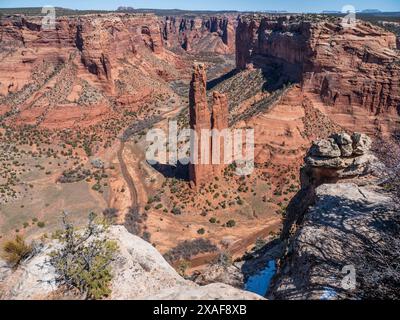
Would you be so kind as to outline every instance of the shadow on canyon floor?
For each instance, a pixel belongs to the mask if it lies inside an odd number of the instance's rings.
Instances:
[[[211,80],[207,82],[207,91],[210,90],[211,90],[219,84],[231,78],[236,75],[239,71],[236,69],[234,69],[229,72],[215,79]]]
[[[156,163],[157,164],[151,164],[152,167],[160,173],[166,178],[175,178],[180,180],[189,181],[189,166],[187,165],[183,165],[178,162],[176,166],[173,165]]]

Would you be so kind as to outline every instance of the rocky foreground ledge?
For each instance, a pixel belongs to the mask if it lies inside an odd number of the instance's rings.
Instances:
[[[384,271],[381,267],[384,257],[375,264],[365,258],[368,252],[375,251],[379,253],[379,247],[386,239],[399,207],[392,195],[377,185],[377,168],[383,166],[371,152],[371,139],[363,134],[356,133],[351,136],[345,133],[332,135],[329,139],[315,141],[305,159],[305,164],[302,169],[301,180],[302,188],[289,204],[281,238],[285,245],[285,249],[279,262],[279,269],[272,283],[268,297],[272,299],[315,299],[319,300],[344,299],[358,299],[363,296],[360,283],[365,282],[366,273],[373,273],[377,280]]]
[[[240,290],[225,284],[217,283],[201,287],[193,282],[184,279],[173,269],[153,246],[140,238],[131,234],[122,226],[111,226],[109,230],[109,238],[116,241],[119,247],[119,253],[112,264],[113,278],[111,285],[112,293],[109,299],[114,300],[131,300],[135,299],[150,300],[154,299],[177,300],[258,300],[263,298],[253,293]],[[20,265],[17,270],[13,271],[0,261],[0,299],[16,300],[27,299],[31,300],[38,299],[78,299],[59,289],[54,268],[47,263],[48,255],[57,244],[52,242],[41,249],[34,257]]]

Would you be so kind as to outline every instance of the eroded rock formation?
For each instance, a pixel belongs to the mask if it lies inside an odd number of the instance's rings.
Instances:
[[[304,214],[308,208],[315,200],[316,189],[321,185],[326,184],[332,184],[340,182],[369,181],[375,181],[373,177],[376,172],[380,170],[381,165],[377,159],[370,150],[371,146],[371,140],[367,135],[359,133],[353,133],[351,136],[346,133],[339,133],[331,135],[328,139],[315,140],[304,158],[304,164],[300,170],[300,179],[301,189],[291,200],[287,208],[286,220],[281,235],[282,239],[286,239],[296,226],[301,223]]]
[[[185,17],[166,17],[162,23],[162,35],[167,47],[180,47],[189,52],[199,53],[202,52],[211,52],[223,54],[230,54],[235,52],[235,26],[236,22],[233,16],[221,17],[206,17],[208,16],[191,18],[183,16]]]
[[[268,297],[272,299],[294,300],[299,299],[324,300],[357,299],[357,295],[360,291],[360,284],[357,280],[360,275],[357,267],[358,255],[363,254],[369,250],[373,250],[372,244],[383,236],[386,232],[384,222],[397,211],[396,204],[390,196],[381,189],[371,185],[361,185],[353,183],[323,184],[316,189],[313,206],[308,207],[295,233],[288,240],[288,244],[285,256],[281,261],[281,265]],[[349,278],[349,273],[353,274],[356,278]]]
[[[93,118],[102,119],[116,105],[131,105],[152,96],[157,88],[157,94],[170,89],[162,81],[178,76],[176,70],[183,67],[180,58],[164,48],[158,17],[152,15],[114,14],[61,17],[56,20],[55,29],[42,30],[40,18],[14,16],[3,18],[0,23],[0,71],[1,75],[0,92],[1,113],[10,112],[16,115],[10,118],[10,122],[23,124],[42,125],[48,127],[67,127],[84,118],[89,124]]]
[[[357,133],[351,136],[342,132],[324,140],[316,141],[311,148],[305,160],[305,166],[302,171],[302,188],[291,201],[287,209],[281,239],[286,246],[284,253],[279,262],[278,272],[273,281],[268,296],[273,299],[311,299],[324,300],[356,298],[359,293],[358,270],[359,256],[370,250],[387,231],[386,222],[398,209],[392,197],[376,184],[378,180],[375,174],[375,168],[380,164],[370,151],[371,141],[366,135]],[[352,271],[357,278],[351,279],[345,277]]]
[[[237,68],[243,70],[250,64],[263,68],[274,64],[278,69],[283,82],[300,82],[303,91],[316,103],[324,104],[326,112],[331,114],[337,123],[344,124],[352,130],[361,130],[370,132],[378,126],[371,117],[385,117],[398,118],[400,101],[400,58],[396,46],[396,36],[388,31],[359,20],[355,26],[343,27],[340,19],[322,17],[294,16],[275,17],[270,15],[260,17],[242,17],[238,23],[236,35],[237,48],[236,52]],[[392,119],[392,124],[388,123],[378,130],[390,130],[389,126],[394,124]]]
[[[305,164],[302,168],[301,173],[301,182],[303,189],[311,185],[315,187],[325,183],[335,183],[340,180],[345,179],[349,179],[365,175],[371,174],[378,162],[375,156],[370,152],[371,140],[367,135],[359,133],[354,133],[351,137],[347,132],[333,135],[327,139],[318,140],[314,142],[305,159]]]
[[[213,103],[211,111],[208,106],[206,88],[206,72],[204,64],[195,64],[193,72],[189,95],[190,127],[195,131],[197,136],[192,141],[192,148],[198,151],[193,153],[192,161],[189,166],[189,177],[192,185],[197,187],[210,181],[210,177],[220,176],[224,168],[224,152],[223,148],[224,142],[222,138],[219,141],[219,146],[217,140],[219,137],[213,135],[211,130],[215,129],[221,131],[228,128],[228,105],[226,95],[216,92],[213,93]],[[213,159],[213,146],[220,149],[220,159]],[[208,156],[204,155],[205,150]]]

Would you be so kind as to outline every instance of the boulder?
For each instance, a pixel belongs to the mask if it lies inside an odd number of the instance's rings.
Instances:
[[[352,139],[350,135],[346,133],[338,133],[331,136],[339,146],[344,145],[348,145],[353,143]]]
[[[347,167],[351,162],[351,160],[349,161],[345,159],[339,157],[331,158],[312,156],[308,156],[310,157],[306,157],[305,161],[306,165],[313,167],[322,167],[327,168],[342,169]]]
[[[43,247],[39,253],[30,259],[21,264],[18,269],[14,271],[4,278],[1,288],[0,295],[0,300],[30,300],[45,299],[57,290],[56,277],[55,269],[48,263],[49,253],[54,249],[51,244]]]
[[[325,183],[335,183],[340,179],[357,177],[370,175],[374,173],[379,165],[379,161],[374,155],[370,153],[371,139],[364,134],[355,133],[351,138],[347,133],[333,134],[329,139],[318,140],[314,142],[305,160],[305,164],[301,170],[301,181],[302,187],[306,187],[312,184],[316,186]],[[335,157],[332,155],[338,155]]]
[[[310,150],[310,155],[312,156],[321,157],[334,158],[339,157],[341,156],[341,152],[339,147],[333,138],[327,138],[329,139],[325,139],[319,140],[314,142]]]
[[[370,148],[371,148],[372,142],[372,141],[366,134],[358,133],[357,132],[352,135],[353,147],[353,154],[356,155],[362,155],[368,153]]]
[[[206,286],[186,287],[178,287],[174,288],[166,289],[162,291],[156,295],[149,297],[143,298],[146,300],[262,300],[263,298],[256,294],[250,292],[246,292],[232,287],[228,285],[220,283],[214,283]]]
[[[352,147],[353,142],[351,137],[349,134],[345,133],[340,133],[332,136],[332,137],[338,145],[340,149],[342,158],[343,157],[350,157],[353,153],[353,145]]]

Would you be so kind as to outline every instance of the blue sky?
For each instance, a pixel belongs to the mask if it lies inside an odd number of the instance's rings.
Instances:
[[[23,1],[17,0],[0,0],[0,7],[41,7],[47,5],[76,9],[114,9],[122,5],[131,6],[135,8],[170,8],[200,10],[204,9],[209,10],[233,10],[244,11],[277,10],[285,10],[293,12],[319,12],[323,10],[340,10],[345,5],[353,5],[357,10],[370,9],[379,9],[383,11],[400,11],[400,0],[303,0],[282,0],[278,1],[266,0],[173,0],[90,0],[83,1],[69,0],[27,0]]]

